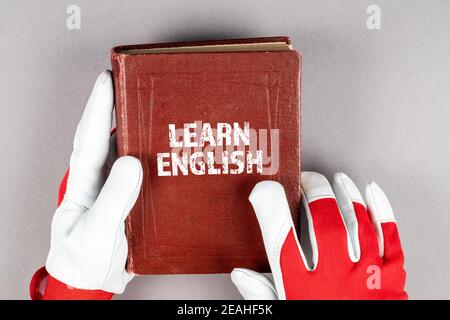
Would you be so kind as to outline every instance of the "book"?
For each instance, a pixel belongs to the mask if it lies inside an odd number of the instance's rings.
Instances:
[[[235,267],[250,268],[264,273],[270,270],[256,216],[248,199],[250,193],[257,182],[265,180],[277,180],[284,186],[294,221],[298,220],[300,197],[300,86],[301,53],[292,49],[289,37],[262,38],[118,46],[112,49],[111,55],[115,93],[118,156],[130,155],[139,158],[143,168],[143,182],[138,199],[126,221],[126,231],[129,248],[127,270],[136,274],[188,274],[229,273]]]

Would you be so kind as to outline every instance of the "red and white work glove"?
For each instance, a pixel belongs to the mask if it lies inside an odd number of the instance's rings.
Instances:
[[[303,205],[305,209],[312,250],[312,266],[308,265],[296,234],[284,190],[279,183],[272,181],[259,182],[254,188],[249,198],[257,215],[274,280],[274,284],[262,274],[246,269],[235,268],[231,275],[232,280],[245,299],[407,299],[407,294],[404,290],[406,274],[403,267],[404,259],[396,223],[390,203],[378,185],[373,182],[366,187],[367,207],[358,189],[349,177],[342,173],[336,173],[332,189],[325,176],[312,172],[303,172],[301,177]]]
[[[30,295],[35,299],[110,299],[114,293],[122,293],[133,275],[127,273],[125,267],[128,249],[124,228],[124,221],[135,202],[138,196],[142,180],[142,168],[138,159],[131,157],[121,157],[114,162],[116,155],[115,135],[111,136],[113,104],[114,99],[112,78],[110,71],[105,71],[97,79],[94,87],[76,131],[73,150],[70,160],[70,169],[61,186],[58,207],[54,215],[51,230],[51,245],[45,268],[49,275],[43,295],[39,290],[47,273],[43,267],[34,276],[30,285]]]

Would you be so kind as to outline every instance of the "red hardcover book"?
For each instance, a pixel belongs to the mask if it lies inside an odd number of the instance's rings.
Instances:
[[[294,220],[297,221],[300,199],[300,53],[291,49],[289,38],[285,37],[121,46],[112,49],[112,63],[114,79],[118,149],[119,156],[131,155],[140,159],[143,169],[143,184],[137,201],[126,222],[126,231],[129,245],[128,270],[138,274],[176,274],[228,273],[235,267],[244,267],[264,272],[269,269],[257,220],[248,197],[255,184],[263,180],[275,180],[284,185]]]

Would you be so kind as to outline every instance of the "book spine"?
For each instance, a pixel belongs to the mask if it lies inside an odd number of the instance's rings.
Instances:
[[[117,144],[118,150],[118,157],[123,156],[128,154],[127,120],[126,103],[126,94],[125,89],[126,85],[125,80],[125,76],[124,55],[120,54],[113,53],[111,59],[113,75],[114,87],[114,91],[116,122],[116,130],[118,142]]]
[[[113,51],[111,55],[111,61],[113,74],[116,123],[117,147],[117,153],[118,157],[124,156],[129,154],[128,132],[127,127],[128,126],[126,98],[125,61],[124,63],[125,56]],[[132,231],[132,225],[130,216],[128,216],[125,222],[125,230],[128,240],[128,257],[126,269],[130,272],[132,272],[134,268],[133,255],[133,246],[131,245]]]

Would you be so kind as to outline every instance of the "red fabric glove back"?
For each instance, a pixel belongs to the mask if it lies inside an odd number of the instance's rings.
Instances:
[[[361,251],[360,261],[356,263],[352,262],[347,252],[347,237],[345,228],[335,199],[328,198],[309,203],[315,230],[320,259],[314,271],[308,271],[304,266],[297,244],[293,229],[288,235],[281,251],[280,261],[286,295],[286,299],[407,299],[407,293],[403,290],[405,282],[406,274],[403,268],[404,260],[396,224],[392,222],[383,223],[382,226],[385,243],[389,249],[385,251],[383,258],[378,255],[379,249],[375,232],[365,207],[358,203],[353,203],[359,226],[359,236]],[[380,276],[378,284],[376,278],[371,282],[371,274],[375,277]]]
[[[273,283],[263,275],[247,269],[237,268],[233,271],[231,277],[241,294],[247,299],[407,299],[407,294],[404,290],[406,274],[403,268],[404,259],[396,223],[389,201],[381,189],[373,182],[366,187],[367,206],[356,186],[349,177],[342,173],[337,173],[332,187],[323,175],[312,172],[303,172],[301,177],[303,205],[308,226],[312,255],[311,261],[307,261],[302,248],[299,243],[292,219],[283,186],[273,181],[262,181],[255,186],[249,198],[255,211],[261,230],[274,281]]]

